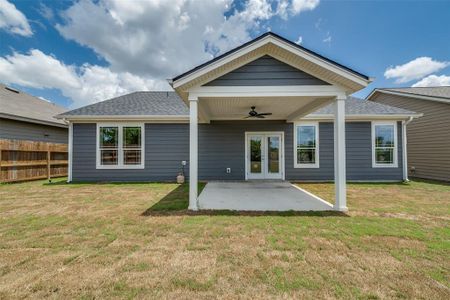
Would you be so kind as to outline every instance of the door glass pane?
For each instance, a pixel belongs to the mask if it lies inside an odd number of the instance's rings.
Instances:
[[[261,173],[262,171],[262,166],[261,147],[262,141],[261,137],[251,137],[250,140],[250,172],[253,173]]]
[[[271,173],[279,173],[279,164],[280,166],[279,158],[279,154],[280,144],[279,146],[280,138],[278,137],[269,137],[267,138],[268,144],[268,156],[268,172]]]

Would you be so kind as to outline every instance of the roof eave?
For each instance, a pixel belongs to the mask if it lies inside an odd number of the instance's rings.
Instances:
[[[55,121],[55,122],[43,120],[40,120],[26,117],[8,114],[4,113],[0,113],[0,117],[3,118],[8,119],[25,122],[44,125],[50,126],[63,128],[67,128],[68,126],[65,124],[59,123]]]
[[[59,117],[65,120],[73,122],[74,121],[123,121],[131,120],[152,121],[184,121],[189,120],[189,115],[59,115]]]
[[[375,88],[365,99],[371,101],[371,98],[377,93],[381,93],[400,96],[405,97],[418,99],[423,100],[428,100],[433,101],[450,104],[450,99],[443,98],[416,94],[410,93],[401,92],[397,91],[393,91],[384,89]]]
[[[407,120],[411,118],[418,118],[423,116],[423,114],[418,114],[413,114],[358,114],[346,115],[345,118],[347,120],[369,121],[376,120]],[[334,120],[334,114],[312,114],[314,115],[309,115],[302,118],[303,119],[326,120]]]

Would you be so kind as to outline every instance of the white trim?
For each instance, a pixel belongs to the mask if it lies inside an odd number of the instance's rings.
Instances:
[[[345,90],[337,86],[331,85],[293,85],[291,86],[212,86],[201,86],[190,89],[189,94],[198,98],[223,97],[303,97],[342,97],[346,95]]]
[[[245,180],[272,179],[278,179],[285,180],[285,146],[284,131],[246,131],[245,134],[245,167]],[[253,135],[257,136],[257,135],[261,136],[263,140],[262,143],[262,147],[263,147],[261,155],[265,155],[267,160],[267,154],[265,148],[265,142],[267,137],[274,136],[280,136],[280,174],[281,178],[268,176],[267,165],[263,163],[262,170],[263,176],[260,178],[249,178],[249,151],[248,144],[249,136]]]
[[[397,126],[398,126],[397,121],[372,121],[371,124],[371,135],[372,157],[372,168],[397,168],[398,166],[398,147]],[[375,127],[378,125],[384,125],[393,126],[394,132],[394,148],[393,163],[391,164],[377,164],[375,158]]]
[[[298,121],[300,122],[295,122],[293,128],[294,142],[293,146],[294,156],[294,168],[320,168],[320,162],[319,164],[320,157],[319,146],[319,123],[317,122],[312,122]],[[299,127],[300,126],[314,126],[315,128],[315,137],[316,141],[315,154],[315,162],[314,164],[308,163],[298,163],[297,154],[297,143],[298,139],[297,134],[297,127]]]
[[[116,122],[112,123],[98,122],[96,125],[96,169],[145,169],[145,124],[141,123]],[[137,165],[125,165],[123,162],[123,151],[125,150],[123,147],[123,127],[141,127],[141,164]],[[118,165],[101,165],[100,160],[101,155],[100,152],[100,127],[118,127],[118,145],[117,149],[118,153]]]
[[[395,95],[405,97],[418,99],[423,100],[427,100],[445,103],[450,103],[450,99],[445,99],[437,97],[408,93],[396,91],[392,91],[380,89],[374,89],[366,98],[366,100],[373,101],[373,100],[369,99],[377,93],[377,92],[382,93],[393,95]]]
[[[92,121],[154,121],[159,122],[168,121],[172,122],[177,121],[189,121],[189,115],[76,115],[70,116],[62,116],[58,118],[63,119],[70,121],[81,121],[85,120]]]
[[[334,132],[334,161],[335,183],[335,203],[334,208],[338,211],[347,211],[348,209],[346,203],[346,138],[345,129],[346,125],[345,118],[345,107],[346,103],[345,98],[337,98],[334,107],[335,111]]]
[[[73,124],[71,121],[69,124],[68,135],[69,135],[68,144],[68,177],[67,181],[68,183],[72,182],[72,178],[73,160]]]
[[[188,209],[196,211],[199,207],[198,202],[198,99],[189,94],[189,109],[190,113],[189,138],[189,199],[189,205]]]
[[[423,116],[423,114],[403,115],[385,114],[387,115],[379,114],[360,114],[356,115],[346,115],[345,117],[346,121],[361,121],[384,120],[407,120],[412,117],[413,118],[417,118]],[[304,119],[307,120],[329,120],[334,121],[334,114],[316,114],[314,115],[308,115],[301,118],[300,120]]]
[[[172,87],[177,88],[199,77],[232,61],[265,45],[271,43],[321,67],[336,74],[354,82],[364,87],[368,85],[371,81],[363,78],[360,76],[349,71],[313,54],[298,48],[275,37],[269,35],[244,47],[224,57],[186,75],[172,82]],[[266,53],[262,53],[259,57]]]

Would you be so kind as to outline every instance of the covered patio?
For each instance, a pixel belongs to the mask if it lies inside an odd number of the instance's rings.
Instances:
[[[189,209],[286,210],[328,210],[347,211],[346,192],[345,103],[348,95],[366,87],[370,81],[369,78],[286,40],[272,33],[268,33],[256,39],[172,79],[170,83],[175,90],[189,107],[189,144],[189,178],[190,184]],[[292,152],[285,153],[285,132],[270,130],[245,131],[237,142],[247,145],[240,157],[245,157],[245,174],[241,180],[262,179],[279,179],[279,183],[260,182],[223,183],[213,182],[209,183],[201,195],[198,195],[198,180],[204,174],[199,174],[199,159],[206,159],[214,153],[199,154],[199,124],[212,124],[218,121],[241,122],[248,120],[249,109],[265,112],[267,121],[282,121],[286,124],[297,122],[306,115],[330,103],[334,103],[334,164],[335,204],[324,203],[321,199],[304,191],[300,190],[281,180],[290,180],[286,175],[286,163],[290,162],[289,168],[294,164],[291,159]],[[263,151],[261,162],[270,165],[262,167],[253,165],[252,147],[256,144],[269,145],[276,144],[276,155],[275,176],[269,176],[273,166],[268,162],[271,157]],[[230,159],[225,151],[222,160]],[[229,168],[224,168],[226,173],[234,172]],[[202,146],[209,146],[208,142],[203,141]],[[209,165],[216,165],[217,161],[211,161]],[[234,144],[230,151],[239,147]],[[253,122],[261,122],[260,118]],[[261,196],[256,198],[255,193]]]
[[[199,205],[199,209],[210,210],[225,210],[248,211],[329,211],[333,210],[333,205],[301,188],[286,181],[255,181],[235,182],[213,181],[207,184],[200,195],[198,201]]]

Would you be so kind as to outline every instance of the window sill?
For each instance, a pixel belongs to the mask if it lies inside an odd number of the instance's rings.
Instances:
[[[146,167],[143,165],[126,165],[128,166],[123,165],[123,166],[114,165],[108,166],[98,165],[97,164],[96,169],[104,170],[121,169],[143,169]]]
[[[398,165],[397,164],[393,164],[383,165],[374,164],[373,166],[372,164],[372,168],[398,168]]]
[[[319,168],[321,167],[317,164],[295,164],[294,167],[295,168],[309,169],[312,168]]]

